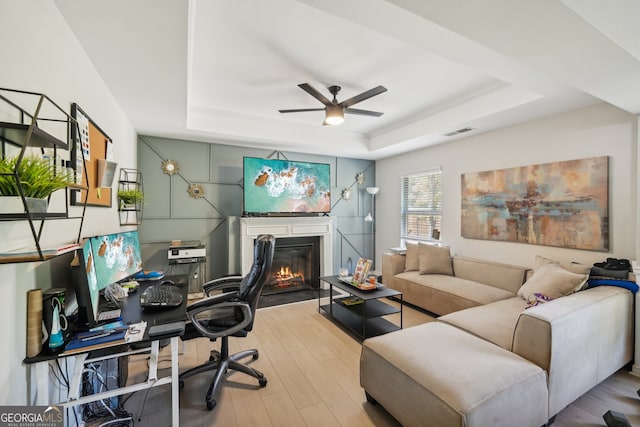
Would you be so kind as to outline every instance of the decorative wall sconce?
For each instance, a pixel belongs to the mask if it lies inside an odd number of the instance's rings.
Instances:
[[[179,171],[179,167],[177,162],[173,160],[164,160],[161,165],[162,171],[166,174],[171,175],[175,174]]]
[[[197,199],[204,197],[204,191],[203,187],[199,184],[190,184],[187,190],[187,191],[192,198]]]
[[[342,199],[343,199],[346,201],[350,200],[352,193],[350,188],[346,188],[342,190],[341,195]]]
[[[365,177],[364,172],[358,172],[356,175],[356,182],[359,184],[363,184],[365,181]]]

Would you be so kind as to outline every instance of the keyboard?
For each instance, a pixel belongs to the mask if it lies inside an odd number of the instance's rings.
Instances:
[[[170,308],[179,306],[182,303],[183,299],[181,292],[177,287],[169,285],[153,285],[144,290],[140,296],[140,306],[144,308],[148,307],[159,308]]]

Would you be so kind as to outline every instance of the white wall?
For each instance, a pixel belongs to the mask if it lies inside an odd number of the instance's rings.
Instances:
[[[376,178],[380,191],[376,199],[377,221],[377,257],[379,266],[381,254],[400,243],[400,177],[405,174],[442,166],[443,176],[443,221],[441,238],[456,254],[484,259],[489,259],[532,267],[535,254],[543,254],[554,259],[582,261],[589,264],[610,257],[636,259],[637,195],[637,131],[638,121],[636,117],[607,104],[598,104],[590,107],[443,144],[376,162]],[[610,252],[606,253],[513,243],[465,239],[461,237],[461,173],[499,169],[598,156],[609,156],[609,176]]]
[[[44,0],[0,1],[0,57],[2,61],[0,68],[0,87],[44,93],[69,113],[71,103],[76,101],[112,139],[115,146],[115,157],[120,167],[136,168],[136,134],[132,127],[52,1]],[[21,363],[25,355],[26,293],[29,289],[52,287],[46,274],[39,273],[48,269],[47,263],[0,264],[0,293],[4,302],[0,315],[0,323],[2,327],[2,344],[0,354],[0,404],[25,404],[27,399],[26,367]],[[114,232],[120,230],[118,214],[113,200],[114,208],[88,208],[85,217],[83,236]],[[79,224],[66,220],[47,223],[54,226],[45,230],[47,242],[59,242],[75,240]],[[0,227],[0,249],[11,246],[14,241],[22,241],[30,236],[27,228],[15,222],[1,222]],[[80,209],[74,206],[70,213],[75,216]]]

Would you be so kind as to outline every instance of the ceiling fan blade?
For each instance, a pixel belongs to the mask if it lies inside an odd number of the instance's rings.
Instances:
[[[277,110],[281,113],[295,113],[299,112],[318,111],[325,111],[325,109],[323,108],[309,108],[305,109],[295,109]]]
[[[318,91],[307,83],[303,83],[298,85],[299,87],[324,104],[325,105],[331,105],[332,103],[331,101]]]
[[[344,108],[344,113],[359,115],[372,116],[379,117],[383,115],[385,113],[374,111],[366,110],[350,108]]]
[[[343,107],[347,108],[355,104],[363,101],[367,99],[380,94],[388,90],[383,86],[378,86],[346,100],[340,103]]]

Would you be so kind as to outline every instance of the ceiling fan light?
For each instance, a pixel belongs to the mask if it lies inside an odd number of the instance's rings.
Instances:
[[[330,105],[326,107],[326,114],[324,124],[333,126],[342,124],[344,121],[344,112],[343,108],[339,105]]]

